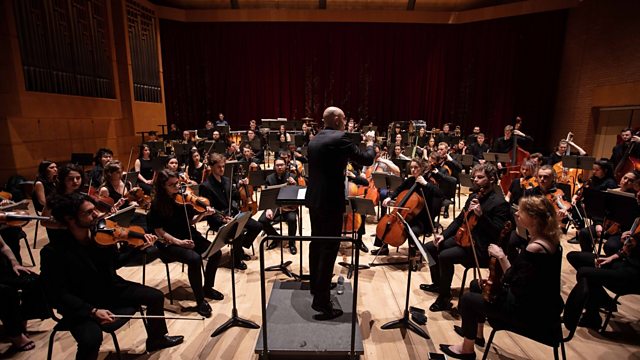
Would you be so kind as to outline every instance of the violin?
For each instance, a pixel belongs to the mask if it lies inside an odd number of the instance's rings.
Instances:
[[[522,177],[520,179],[520,185],[521,189],[526,190],[528,190],[539,186],[538,179],[534,176],[532,176],[528,178]]]
[[[100,221],[94,230],[94,239],[97,244],[104,246],[109,246],[126,243],[128,245],[135,248],[141,248],[150,244],[145,238],[145,230],[139,226],[132,226],[126,227],[120,226],[115,222],[111,220],[103,220],[105,221]],[[158,240],[162,240],[160,237]]]
[[[189,191],[182,193],[178,193],[174,199],[177,204],[184,205],[188,205],[192,206],[195,211],[199,213],[207,212],[207,207],[209,207],[210,203],[208,199],[204,197],[200,197],[196,196]]]
[[[149,209],[151,204],[151,198],[149,195],[145,195],[144,191],[139,187],[135,187],[127,192],[126,196],[129,201],[135,201],[141,207],[145,209]]]
[[[464,221],[461,225],[456,232],[455,236],[455,240],[458,245],[465,248],[473,246],[473,240],[470,233],[473,229],[477,223],[478,219],[474,211],[470,210],[466,210],[464,213]],[[478,193],[472,196],[472,202],[474,198],[479,201],[484,194],[483,188]]]
[[[11,193],[4,191],[0,191],[0,201],[3,200],[12,200],[12,196],[13,197]]]
[[[499,296],[502,292],[503,283],[502,283],[501,279],[504,273],[502,268],[495,257],[491,257],[489,260],[489,275],[486,281],[482,285],[482,294],[485,301],[492,304],[496,302]],[[497,245],[504,249],[510,233],[512,229],[512,223],[508,220],[501,231]]]
[[[376,236],[385,243],[390,246],[399,247],[405,242],[407,238],[404,223],[400,220],[398,215],[402,216],[407,223],[414,218],[421,212],[425,205],[424,201],[419,195],[415,193],[418,183],[415,183],[410,189],[402,191],[396,198],[397,205],[390,214],[384,215],[380,220],[376,228]]]
[[[37,216],[33,215],[29,215],[27,211],[21,210],[11,212],[6,212],[0,211],[0,224],[5,224],[11,227],[22,227],[26,225],[29,221],[34,220],[45,221],[52,220],[52,217]]]

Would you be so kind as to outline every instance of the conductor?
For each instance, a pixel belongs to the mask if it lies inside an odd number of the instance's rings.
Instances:
[[[375,156],[373,145],[373,133],[367,133],[366,151],[362,151],[344,132],[345,124],[345,116],[343,111],[336,107],[328,107],[323,114],[325,128],[321,131],[309,142],[308,153],[309,166],[308,187],[306,194],[306,205],[309,209],[311,224],[311,235],[337,237],[341,235],[343,216],[345,209],[345,171],[348,160],[352,160],[362,165],[371,165]],[[339,247],[339,242],[330,242],[319,240],[313,240],[310,244],[309,258],[310,268],[310,290],[313,297],[312,308],[321,314],[314,315],[315,320],[327,320],[342,316],[342,310],[335,308],[330,297],[330,290],[332,274]]]

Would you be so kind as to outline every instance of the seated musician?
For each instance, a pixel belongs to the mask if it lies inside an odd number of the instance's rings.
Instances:
[[[484,338],[483,333],[485,318],[493,319],[519,328],[542,332],[551,331],[551,326],[559,320],[563,305],[561,295],[560,277],[561,269],[560,232],[553,205],[544,197],[525,197],[520,200],[519,209],[516,213],[516,220],[519,226],[525,227],[530,235],[526,249],[512,262],[505,255],[503,249],[494,244],[489,245],[488,253],[497,260],[496,267],[500,267],[504,274],[501,279],[488,279],[503,290],[494,296],[489,295],[489,301],[484,297],[476,280],[471,283],[471,291],[465,293],[460,300],[459,309],[462,320],[461,326],[454,326],[455,333],[463,337],[462,342],[455,345],[440,345],[440,349],[451,358],[464,359],[475,359],[474,343],[484,347]]]
[[[640,158],[640,134],[633,134],[632,128],[623,128],[620,133],[620,139],[623,141],[614,146],[610,158],[614,168],[616,168],[621,160],[625,157],[623,156],[628,153],[631,157]]]
[[[58,182],[58,168],[56,163],[44,159],[38,166],[38,172],[34,184],[34,190],[32,196],[34,208],[38,212],[42,212],[46,204],[46,198],[55,191],[56,186]]]
[[[581,229],[577,233],[576,237],[583,252],[593,252],[594,242],[602,236],[606,241],[603,245],[604,253],[608,256],[612,255],[619,251],[622,247],[621,234],[623,229],[615,222],[607,222],[607,224],[598,223]],[[640,173],[633,171],[625,174],[621,179],[619,184],[620,186],[616,191],[635,194],[637,190],[636,187],[640,182]],[[591,236],[595,237],[592,240]]]
[[[225,223],[230,220],[229,216],[235,216],[239,211],[236,201],[240,198],[238,191],[233,187],[229,178],[224,175],[226,159],[222,155],[215,153],[211,153],[209,159],[210,173],[199,188],[200,196],[207,198],[210,202],[211,206],[221,213],[227,214],[225,217],[217,216],[211,216],[206,219],[211,229],[216,230]],[[234,246],[235,256],[235,261],[234,268],[241,270],[247,270],[247,265],[243,262],[250,259],[249,255],[245,254],[243,248],[250,248],[253,242],[262,230],[262,225],[256,220],[249,218],[245,226],[245,231],[236,242],[242,246]],[[240,179],[239,184],[248,184],[248,179]]]
[[[485,141],[485,135],[482,133],[478,133],[476,137],[474,142],[470,143],[467,148],[467,154],[473,155],[473,160],[474,164],[479,163],[484,163],[484,153],[488,152],[490,148],[488,144]]]
[[[191,148],[187,164],[185,171],[186,178],[188,183],[192,185],[200,184],[204,179],[206,170],[206,166],[204,164],[201,160],[201,155],[197,148]]]
[[[616,181],[614,177],[614,171],[611,163],[605,160],[598,160],[594,162],[592,175],[584,186],[588,187],[594,190],[605,191],[609,189],[613,189],[617,187]],[[576,193],[572,199],[572,203],[576,203],[579,197]]]
[[[452,176],[457,177],[463,169],[461,163],[452,158],[449,152],[450,148],[448,144],[444,142],[440,142],[437,147],[437,152],[441,157],[441,161],[440,165],[442,166],[446,165],[449,170],[449,175]]]
[[[80,192],[83,183],[82,170],[80,166],[70,163],[61,167],[58,172],[59,181],[56,186],[53,193],[47,196],[47,202],[42,211],[42,216],[51,217],[51,208],[48,200],[55,195],[68,195],[74,193]],[[54,220],[44,220],[40,223],[45,227],[47,234],[50,243],[57,241],[62,235],[63,241],[66,234],[66,227],[62,224]]]
[[[456,234],[461,227],[466,231],[469,224],[464,219],[475,218],[476,223],[471,230],[471,237],[475,245],[480,266],[486,266],[488,258],[487,249],[489,244],[497,239],[505,223],[510,217],[510,207],[501,194],[494,192],[494,186],[497,180],[497,169],[490,163],[475,165],[471,172],[473,183],[471,190],[474,194],[469,196],[463,210],[444,231],[442,235],[437,235],[434,241],[428,243],[425,248],[436,261],[436,265],[431,266],[430,270],[433,283],[420,285],[421,290],[438,293],[438,297],[429,309],[435,311],[451,310],[451,284],[454,273],[454,264],[471,264],[473,260],[473,252],[470,246],[466,247],[461,246],[456,240]]]
[[[394,160],[410,160],[410,158],[403,153],[403,148],[401,145],[395,144],[397,145],[394,145],[393,151],[391,155],[391,159]]]
[[[279,138],[284,135],[284,142],[291,142],[291,135],[287,132],[284,124],[281,124],[279,127],[278,134],[277,132]],[[282,140],[281,141],[282,143]]]
[[[148,215],[149,229],[153,229],[157,236],[163,238],[163,241],[155,243],[163,260],[168,262],[177,261],[187,265],[189,281],[197,303],[195,309],[201,316],[211,317],[211,308],[204,298],[210,298],[216,300],[222,300],[225,296],[213,288],[216,274],[221,255],[219,251],[210,256],[204,270],[204,284],[202,277],[202,259],[201,254],[207,250],[211,243],[200,234],[194,225],[205,216],[215,214],[215,209],[208,207],[205,212],[197,214],[191,205],[176,203],[176,197],[179,192],[180,182],[175,172],[164,170],[158,173],[155,185],[155,196]]]
[[[381,151],[380,147],[377,143],[373,145],[376,156],[372,165],[364,168],[362,172],[369,173],[383,173],[389,175],[394,174],[392,175],[400,176],[400,171],[399,167],[390,160],[386,152]],[[382,202],[389,196],[389,189],[386,187],[382,188],[378,188],[379,195]],[[381,213],[382,215],[386,214],[386,207],[382,206],[381,209]]]
[[[442,131],[438,133],[437,137],[436,138],[436,142],[439,144],[445,142],[448,148],[453,142],[454,135],[450,132],[450,124],[446,122],[443,126]]]
[[[9,354],[17,352],[29,351],[35,348],[35,343],[28,337],[26,329],[26,322],[21,310],[21,287],[19,279],[23,274],[33,274],[33,271],[22,266],[12,250],[1,238],[0,241],[0,319],[3,325],[5,334],[8,336],[11,343],[11,348],[4,354]],[[0,211],[0,226],[3,226],[4,214]]]
[[[90,229],[96,225],[98,214],[92,199],[82,194],[74,193],[70,195],[56,195],[50,200],[52,213],[55,219],[67,227],[65,240],[47,244],[41,251],[41,277],[47,299],[63,316],[63,320],[69,327],[72,335],[78,344],[77,359],[97,359],[103,336],[101,326],[115,321],[114,312],[117,308],[146,306],[147,315],[163,317],[164,296],[160,290],[125,280],[116,274],[114,263],[115,255],[115,247],[100,247],[92,240]],[[150,352],[177,345],[183,342],[183,336],[169,336],[164,318],[151,318],[145,322],[147,333],[146,350]],[[144,239],[148,242],[155,242],[156,236],[147,234]]]
[[[264,160],[264,156],[263,145],[261,136],[256,134],[257,130],[249,129],[246,133],[247,138],[245,143],[242,146],[244,149],[248,144],[253,152],[255,157],[261,162]]]
[[[288,236],[295,236],[297,229],[297,214],[296,207],[280,207],[276,209],[266,209],[261,215],[258,221],[262,224],[264,232],[268,235],[280,235],[273,226],[271,222],[286,221],[288,229]],[[286,166],[285,160],[281,158],[277,158],[274,164],[275,172],[266,177],[265,185],[270,186],[285,184],[292,185],[297,185],[295,174],[291,174]],[[298,252],[294,241],[290,241],[288,245],[290,253],[294,255]],[[268,245],[267,250],[273,249],[279,246],[279,242],[273,241]]]
[[[255,157],[251,148],[249,145],[245,145],[242,149],[241,155],[235,158],[239,161],[243,163],[246,168],[246,169],[257,170],[260,160]]]
[[[469,147],[470,146],[478,141],[478,137],[481,133],[480,128],[479,126],[474,126],[471,134],[470,134],[466,137],[466,141]]]
[[[350,160],[347,165],[347,168],[345,173],[347,184],[354,184],[356,186],[356,190],[361,187],[368,187],[369,183],[363,171],[362,173],[363,166],[359,165],[355,160]],[[362,240],[362,238],[365,233],[365,221],[361,221],[361,225],[357,230],[357,246],[359,250],[365,253],[369,253],[369,250]],[[347,185],[347,197],[352,196],[357,196],[357,192],[356,194],[351,193],[352,189],[350,185]],[[346,225],[343,220],[343,230],[346,234]],[[347,219],[347,214],[345,214],[345,222]],[[354,223],[348,225],[349,229]]]
[[[560,140],[556,149],[549,157],[548,164],[552,166],[562,161],[562,157],[565,156],[570,145],[578,151],[577,155],[584,156],[588,153],[571,141],[566,140],[562,139],[564,140]]]
[[[225,158],[226,158],[230,160],[236,160],[241,157],[243,156],[243,155],[238,145],[235,142],[231,142],[229,143],[225,153]]]
[[[134,164],[134,168],[137,173],[138,181],[138,186],[140,186],[147,195],[150,195],[153,183],[154,174],[152,162],[152,156],[150,148],[147,144],[140,145],[139,155]]]
[[[303,146],[308,146],[308,144],[310,140],[310,136],[315,134],[315,130],[305,122],[305,123],[302,124],[302,129],[304,141]]]
[[[122,166],[119,160],[112,160],[105,165],[104,169],[103,182],[98,189],[98,195],[101,197],[108,197],[114,201],[114,208],[118,209],[125,205],[128,205],[129,203],[126,197],[127,194],[132,187],[129,181],[125,183],[122,176],[123,171]],[[134,203],[133,205],[138,205]]]
[[[180,139],[180,130],[175,123],[171,123],[169,126],[167,137],[166,139],[170,141],[175,141]]]
[[[113,151],[107,148],[100,148],[96,153],[94,157],[94,167],[90,174],[90,188],[89,190],[91,195],[92,188],[96,188],[100,186],[103,182],[103,171],[104,167],[107,163],[113,159]]]
[[[296,159],[292,158],[292,153],[288,149],[288,144],[286,149],[278,151],[278,157],[285,161],[287,171],[294,175],[294,177],[297,181],[301,178],[304,178],[306,174],[305,175],[304,167],[301,161]]]
[[[507,125],[504,129],[504,136],[497,139],[495,141],[492,148],[492,152],[501,153],[508,153],[512,151],[514,143],[514,139],[516,139],[519,147],[525,147],[529,144],[533,142],[533,138],[516,129],[511,125]]]
[[[287,144],[287,148],[291,155],[291,159],[299,162],[305,164],[303,163],[308,163],[308,158],[303,155],[302,154],[300,149],[296,147],[296,145],[292,143]]]
[[[520,199],[523,195],[526,190],[534,188],[537,184],[537,179],[535,178],[536,166],[534,162],[527,159],[520,167],[521,177],[513,179],[505,198],[510,205],[518,204]]]
[[[387,198],[382,202],[385,207],[389,205],[402,191],[410,189],[414,184],[418,184],[415,191],[427,204],[418,215],[409,222],[413,232],[417,236],[424,234],[433,232],[431,224],[442,204],[443,196],[442,191],[435,185],[431,181],[433,174],[426,161],[415,157],[410,163],[410,176]],[[380,248],[371,250],[371,253],[375,255],[388,255],[389,251],[387,246],[383,246],[382,239],[376,238],[373,245]],[[431,214],[431,219],[428,218]]]
[[[450,189],[455,192],[455,185],[457,181],[457,177],[463,169],[461,163],[452,158],[449,152],[449,146],[444,143],[439,143],[436,153],[431,154],[429,158],[433,168],[437,169],[439,174],[443,177],[450,183],[452,182]],[[444,210],[443,213],[443,218],[447,219],[449,216],[448,208],[452,203],[451,199],[455,196],[454,192],[449,194],[445,194],[445,199],[443,203]],[[438,179],[439,182],[441,179]]]
[[[636,232],[626,231],[622,234],[623,247],[617,252],[606,257],[598,257],[592,252],[574,251],[567,254],[567,260],[577,271],[577,284],[573,291],[580,291],[586,298],[585,312],[579,322],[579,326],[600,330],[602,322],[599,312],[600,308],[615,310],[616,305],[611,297],[605,291],[604,287],[615,293],[636,293],[640,291],[640,250],[638,244],[640,237],[638,225],[640,218],[636,218],[632,229]],[[640,207],[640,191],[637,191],[636,198]]]

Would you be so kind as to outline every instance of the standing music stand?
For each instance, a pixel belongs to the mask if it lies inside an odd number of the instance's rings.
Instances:
[[[263,210],[279,208],[277,204],[276,205],[276,200],[281,188],[287,185],[283,184],[264,188],[261,192],[260,202],[258,210]],[[293,273],[287,267],[292,264],[292,261],[284,261],[284,254],[283,245],[281,241],[280,246],[280,263],[276,265],[270,266],[264,269],[267,271],[280,271],[284,274],[289,277],[294,277]],[[282,218],[281,216],[280,226],[280,230],[282,233]]]
[[[235,253],[234,248],[238,239],[251,215],[250,211],[237,214],[234,219],[220,228],[216,237],[205,253],[201,254],[203,258],[207,258],[222,248],[227,240],[231,240],[232,250],[231,248],[232,260],[231,272],[232,288],[232,313],[231,318],[224,323],[211,334],[211,337],[214,337],[233,327],[241,327],[253,329],[258,329],[259,325],[251,321],[238,316],[236,300],[235,279]]]
[[[629,196],[623,193],[615,192],[604,192],[604,198],[605,220],[610,220],[619,224],[622,229],[629,229],[638,215],[638,211],[637,202],[635,196]],[[598,254],[600,253],[603,243],[603,233],[599,240]]]
[[[132,187],[136,187],[138,183],[138,172],[134,171],[123,174],[122,178],[124,182],[125,178],[131,185]]]
[[[486,152],[488,153],[484,153],[483,156],[484,160],[488,162],[496,164],[495,163],[497,162],[497,158],[496,153]]]
[[[408,262],[410,266],[407,277],[406,299],[403,317],[397,320],[391,321],[381,326],[381,329],[387,330],[388,329],[403,328],[412,331],[426,339],[430,339],[429,335],[426,332],[410,319],[409,314],[409,302],[411,286],[411,267],[413,267],[413,260],[411,256],[411,251],[408,254]],[[403,223],[408,233],[407,237],[409,242],[413,242],[414,244],[426,259],[429,264],[433,264],[435,262],[424,249],[421,244],[417,239],[411,228],[402,216],[397,212],[396,214]]]
[[[376,215],[373,201],[369,199],[354,197],[348,197],[349,202],[346,211],[352,213],[352,235],[354,239],[358,237],[359,229],[355,229],[355,215],[359,214],[363,216],[362,222],[367,215]],[[351,279],[355,267],[354,260],[354,253],[357,249],[362,241],[362,238],[358,242],[354,242],[352,248],[351,263],[339,262],[339,265],[348,268],[347,278]],[[360,264],[357,269],[370,269],[368,265]]]
[[[595,157],[585,156],[563,156],[561,161],[564,168],[577,169],[588,171],[592,170],[595,161]],[[575,183],[577,179],[573,178],[571,180]]]

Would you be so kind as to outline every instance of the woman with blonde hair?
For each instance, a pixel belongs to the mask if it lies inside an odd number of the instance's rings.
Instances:
[[[465,339],[458,345],[440,345],[440,349],[451,358],[466,359],[475,359],[474,343],[484,347],[483,331],[485,318],[494,319],[518,327],[525,327],[531,329],[545,329],[559,319],[563,304],[560,292],[560,274],[562,257],[560,243],[561,233],[553,205],[545,197],[522,197],[519,203],[519,209],[515,214],[517,224],[524,227],[529,231],[528,243],[524,251],[511,263],[501,248],[493,243],[488,248],[490,256],[495,257],[505,274],[501,280],[504,290],[495,301],[489,302],[484,299],[477,282],[471,283],[471,290],[460,299],[459,308],[462,319],[462,326],[454,326],[454,330]]]

